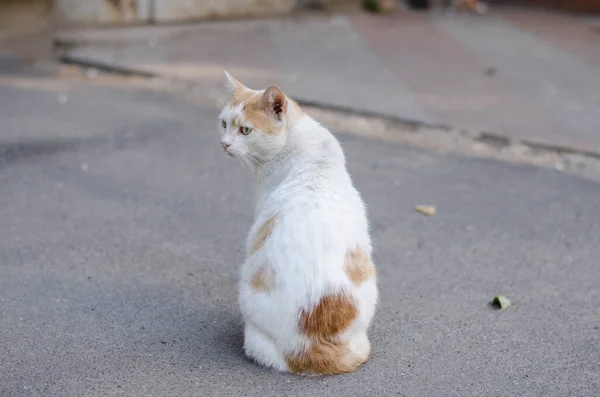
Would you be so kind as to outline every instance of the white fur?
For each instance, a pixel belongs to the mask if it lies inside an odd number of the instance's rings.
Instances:
[[[365,207],[346,170],[345,158],[340,144],[329,131],[307,115],[301,114],[289,102],[281,124],[285,131],[273,137],[256,130],[246,136],[237,132],[238,126],[249,126],[240,107],[225,106],[219,118],[228,122],[225,129],[219,124],[222,140],[231,145],[226,151],[248,162],[253,170],[257,197],[255,220],[248,237],[247,246],[247,258],[242,267],[239,288],[239,303],[245,323],[245,339],[244,346],[246,354],[263,365],[283,371],[288,370],[284,355],[301,351],[307,347],[308,341],[298,330],[299,311],[312,309],[325,294],[342,291],[352,296],[358,305],[359,315],[350,327],[340,338],[348,342],[351,350],[356,355],[369,357],[370,345],[366,333],[374,313],[378,295],[375,278],[368,279],[357,287],[348,278],[344,271],[345,256],[348,250],[360,249],[370,257],[372,250]],[[253,274],[267,262],[275,275],[275,289],[271,292],[258,292],[252,289],[249,282]],[[260,226],[277,213],[278,221],[272,233],[260,250],[253,254],[251,248],[254,236]]]

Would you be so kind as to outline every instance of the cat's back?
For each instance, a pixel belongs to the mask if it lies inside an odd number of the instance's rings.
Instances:
[[[292,156],[287,160],[292,164],[283,165],[290,168],[280,184],[274,187],[264,204],[268,207],[268,211],[279,211],[290,217],[297,217],[299,222],[330,223],[337,223],[344,222],[344,218],[364,217],[364,207],[363,202],[348,173],[343,149],[337,139],[326,129],[318,125],[312,125],[310,129],[306,125],[302,134],[302,141],[303,150],[300,155]]]
[[[296,162],[282,182],[274,188],[263,204],[250,235],[260,234],[260,229],[266,222],[270,222],[272,230],[269,234],[269,254],[278,256],[288,267],[297,262],[293,267],[304,268],[311,265],[320,266],[325,263],[336,263],[341,265],[342,259],[350,247],[360,247],[370,254],[370,243],[367,220],[364,205],[346,170],[344,154],[338,141],[327,130],[315,131],[315,136],[311,137],[312,150],[307,151],[305,157],[289,160]]]

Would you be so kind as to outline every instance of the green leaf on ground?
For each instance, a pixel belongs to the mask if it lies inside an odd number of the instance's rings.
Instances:
[[[493,306],[502,310],[510,306],[511,306],[511,302],[508,298],[503,295],[498,295],[493,298],[492,303]]]

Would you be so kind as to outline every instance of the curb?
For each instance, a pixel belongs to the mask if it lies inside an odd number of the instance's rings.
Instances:
[[[163,76],[155,73],[132,68],[123,67],[115,65],[86,59],[67,55],[61,55],[57,57],[60,63],[78,66],[86,68],[93,68],[104,72],[126,76],[134,76],[148,78],[162,78]]]
[[[570,154],[592,159],[600,160],[600,150],[583,149],[531,139],[518,139],[500,134],[482,131],[478,133],[471,133],[467,131],[466,136],[476,141],[499,147],[504,147],[514,145],[522,145],[533,151],[540,151],[559,155]],[[449,132],[458,128],[442,124],[425,122],[420,120],[410,119],[388,114],[348,107],[301,98],[293,98],[299,105],[321,109],[342,114],[369,118],[390,123],[394,123],[413,128],[426,128]],[[181,80],[187,82],[189,80],[170,78],[161,74],[134,68],[129,68],[64,54],[57,57],[60,63],[92,68],[108,73],[126,76],[133,76],[147,78],[158,78],[170,81],[176,81]]]
[[[293,98],[299,105],[318,108],[325,110],[363,117],[378,119],[384,121],[403,124],[410,127],[423,127],[448,131],[452,129],[450,126],[442,124],[426,122],[414,119],[405,118],[398,116],[349,107],[299,98]]]

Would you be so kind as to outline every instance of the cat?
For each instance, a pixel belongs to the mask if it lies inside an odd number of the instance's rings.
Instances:
[[[367,332],[373,317],[378,299],[375,267],[371,259],[372,249],[365,206],[346,169],[344,153],[337,139],[324,127],[305,113],[297,103],[287,96],[275,85],[262,90],[252,90],[225,72],[225,83],[231,97],[220,113],[218,126],[223,149],[231,156],[239,158],[252,168],[256,193],[255,219],[247,240],[247,257],[241,268],[239,287],[239,304],[244,321],[244,350],[246,355],[257,363],[275,370],[303,374],[335,374],[353,372],[370,358],[371,346]]]

